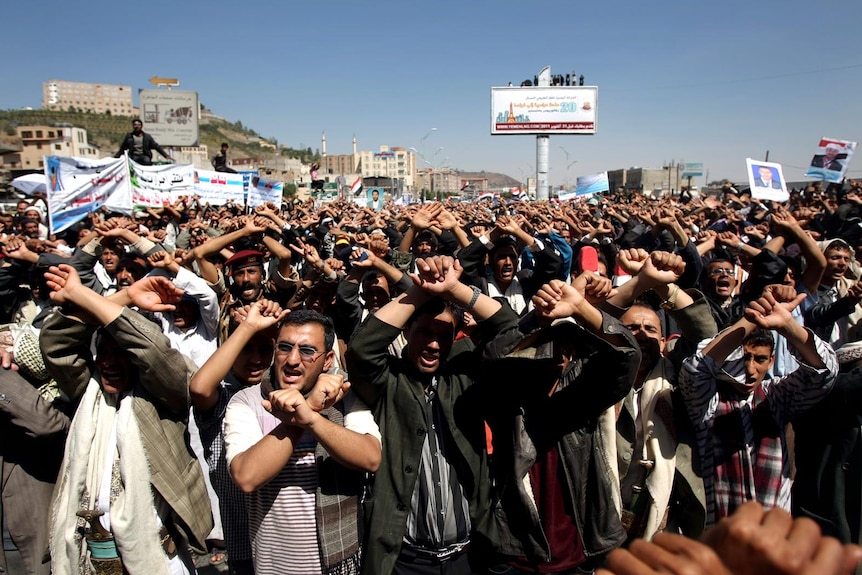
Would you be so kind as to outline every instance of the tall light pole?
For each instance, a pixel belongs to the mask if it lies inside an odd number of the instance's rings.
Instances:
[[[409,148],[420,157],[422,161],[430,165],[430,162],[426,159],[424,151],[425,140],[434,132],[437,131],[437,127],[432,127],[419,141],[420,147],[419,145],[420,151],[413,147]],[[423,186],[421,198],[422,203],[426,202],[425,201],[425,193],[424,178],[423,181]],[[433,187],[433,172],[432,174],[432,189]]]

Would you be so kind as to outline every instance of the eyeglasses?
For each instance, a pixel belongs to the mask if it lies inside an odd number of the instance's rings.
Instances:
[[[716,269],[710,270],[709,275],[713,277],[717,277],[723,275],[733,276],[735,271],[731,268],[714,268]]]
[[[299,354],[302,361],[306,363],[311,363],[317,360],[317,356],[321,355],[325,352],[318,352],[318,350],[312,346],[303,345],[297,346],[296,344],[284,341],[276,343],[276,353],[282,355],[289,355],[293,352],[294,348],[298,348]]]

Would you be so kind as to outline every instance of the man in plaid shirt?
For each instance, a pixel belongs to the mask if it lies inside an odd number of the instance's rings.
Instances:
[[[782,286],[769,286],[762,297],[749,304],[742,318],[707,344],[705,348],[685,361],[680,378],[680,387],[688,413],[695,427],[699,460],[698,472],[704,479],[707,507],[707,526],[730,514],[745,501],[756,500],[768,509],[777,507],[790,511],[790,464],[784,427],[792,418],[820,401],[830,391],[838,371],[835,354],[830,346],[794,320],[791,313],[804,297]],[[774,338],[770,330],[775,330],[787,339],[791,352],[799,363],[799,368],[782,378],[774,378],[769,374],[774,361]]]

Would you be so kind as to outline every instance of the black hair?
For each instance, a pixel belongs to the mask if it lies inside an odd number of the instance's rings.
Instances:
[[[742,344],[744,346],[748,345],[755,346],[768,346],[774,353],[774,347],[775,343],[771,332],[768,330],[758,328],[753,331],[743,339]]]
[[[324,330],[325,346],[325,351],[328,352],[333,349],[335,341],[335,331],[334,324],[331,318],[316,311],[299,309],[288,314],[279,327],[279,332],[285,327],[289,325],[301,326],[311,323],[316,323],[322,326]]]
[[[453,316],[455,320],[455,330],[456,332],[462,329],[464,325],[464,309],[438,297],[434,297],[427,301],[416,309],[407,322],[407,327],[424,315],[428,315],[435,317],[445,311],[449,311]]]

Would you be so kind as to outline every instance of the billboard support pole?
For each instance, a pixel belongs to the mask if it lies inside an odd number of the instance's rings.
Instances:
[[[537,184],[536,199],[540,201],[549,199],[549,187],[548,183],[549,161],[549,136],[545,135],[538,135],[536,142],[536,174]],[[538,73],[538,86],[550,86],[550,66],[546,66]]]

